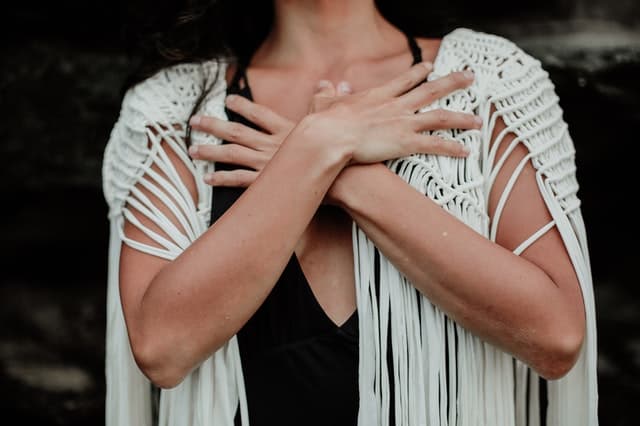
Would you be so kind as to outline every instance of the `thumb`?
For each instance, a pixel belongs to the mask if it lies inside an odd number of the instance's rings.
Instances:
[[[314,95],[318,96],[331,97],[336,96],[336,89],[332,82],[328,80],[320,80],[317,85]]]

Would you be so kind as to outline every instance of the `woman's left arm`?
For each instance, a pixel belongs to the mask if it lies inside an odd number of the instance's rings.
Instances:
[[[576,362],[585,334],[585,314],[579,282],[558,230],[554,227],[518,255],[512,252],[519,244],[552,220],[539,190],[533,165],[528,161],[511,192],[502,212],[495,242],[476,232],[409,185],[405,181],[382,164],[352,166],[343,170],[328,193],[332,201],[344,208],[380,250],[425,296],[459,324],[485,340],[514,355],[547,379],[557,379],[566,374]],[[513,171],[528,152],[520,143],[510,155],[496,178],[489,200],[489,213],[495,211],[500,195]],[[500,119],[495,127],[492,139],[506,127]],[[511,141],[507,139],[501,145],[507,147]]]
[[[585,334],[585,312],[578,280],[557,228],[553,227],[517,256],[513,250],[552,220],[539,190],[533,165],[528,160],[502,208],[495,242],[478,233],[446,211],[382,164],[356,165],[344,168],[325,197],[325,202],[340,205],[382,252],[417,288],[452,319],[480,337],[517,357],[547,379],[559,378],[568,372],[577,359]],[[218,186],[249,186],[269,160],[292,125],[267,108],[236,96],[229,99],[228,106],[266,131],[260,132],[241,125],[212,118],[204,118],[196,129],[210,133],[235,143],[224,146],[204,146],[190,154],[195,158],[243,164],[255,170],[218,171],[204,178],[207,183]],[[493,183],[487,211],[492,215],[513,172],[529,151],[519,143],[501,167]],[[496,158],[500,158],[515,136],[506,135],[498,148]],[[492,142],[507,126],[498,118],[491,137]]]

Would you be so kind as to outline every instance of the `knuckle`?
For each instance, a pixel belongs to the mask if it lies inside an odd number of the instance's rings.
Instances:
[[[440,96],[440,92],[438,88],[433,86],[430,86],[426,88],[426,97],[429,99],[434,100],[439,98]]]
[[[217,185],[222,185],[226,183],[226,178],[225,173],[221,172],[216,172],[218,173],[214,173],[211,177],[211,182],[216,184]]]
[[[228,131],[228,137],[230,141],[237,141],[241,139],[243,134],[243,127],[241,124],[234,122],[230,122],[232,123],[229,123],[227,131]]]
[[[449,121],[449,113],[443,109],[438,109],[434,111],[436,120],[440,125],[444,125],[448,123]]]
[[[404,75],[404,76],[399,77],[398,85],[401,87],[403,91],[407,91],[413,87],[414,83],[414,79],[412,76],[408,75]]]
[[[239,157],[239,147],[236,145],[229,145],[227,146],[226,155],[226,162],[234,164],[238,161]]]
[[[213,179],[216,185],[223,186],[224,186],[228,185],[229,181],[228,173],[226,172],[217,172],[213,174]]]
[[[248,182],[247,183],[247,179],[246,174],[242,173],[237,173],[239,174],[235,177],[234,184],[235,186],[240,187],[246,187]]]
[[[260,119],[260,115],[261,115],[255,108],[251,108],[249,109],[248,109],[245,116],[250,122],[255,123]]]

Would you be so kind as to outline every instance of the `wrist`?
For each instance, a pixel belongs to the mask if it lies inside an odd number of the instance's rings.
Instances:
[[[345,132],[328,113],[320,112],[322,113],[313,113],[306,116],[300,121],[294,130],[305,142],[303,143],[312,145],[317,148],[322,156],[342,165],[343,168],[352,163],[355,144],[349,136],[349,132]]]
[[[347,212],[357,204],[357,197],[367,197],[370,192],[369,188],[375,188],[380,175],[389,171],[385,165],[381,163],[374,163],[372,164],[356,164],[345,167],[336,178],[327,193],[327,203],[338,206]]]

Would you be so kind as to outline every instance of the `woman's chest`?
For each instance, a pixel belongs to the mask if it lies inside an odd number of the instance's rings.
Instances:
[[[352,94],[383,85],[410,67],[412,59],[407,55],[402,55],[396,58],[378,63],[358,63],[343,67],[330,68],[322,72],[313,69],[281,70],[267,69],[256,67],[246,69],[244,73],[246,80],[244,84],[249,84],[251,96],[254,102],[266,106],[273,111],[295,123],[299,121],[309,113],[314,102],[314,96],[318,94],[320,81],[330,81],[336,90],[336,97],[342,94],[337,90],[339,83],[346,83]]]
[[[351,238],[352,232],[352,220],[344,211],[332,206],[320,205],[305,230],[301,235],[291,259],[300,268],[293,268],[294,273],[284,272],[281,280],[293,279],[298,282],[306,282],[314,297],[326,315],[336,324],[340,324],[346,320],[355,308],[355,286]],[[304,84],[298,79],[292,83],[294,90],[288,93],[287,100],[273,98],[267,81],[261,79],[251,80],[250,90],[246,86],[248,82],[241,79],[234,84],[229,85],[231,93],[238,93],[290,119],[298,115],[306,115],[307,111],[303,105],[309,102],[314,93],[306,93]],[[212,223],[241,195],[241,191],[222,188],[213,188]],[[228,119],[245,122],[244,118],[240,117],[233,113],[228,113]],[[217,164],[216,169],[226,165]],[[283,209],[292,207],[282,205]],[[281,77],[276,83],[281,83]],[[285,98],[281,92],[280,98]]]

